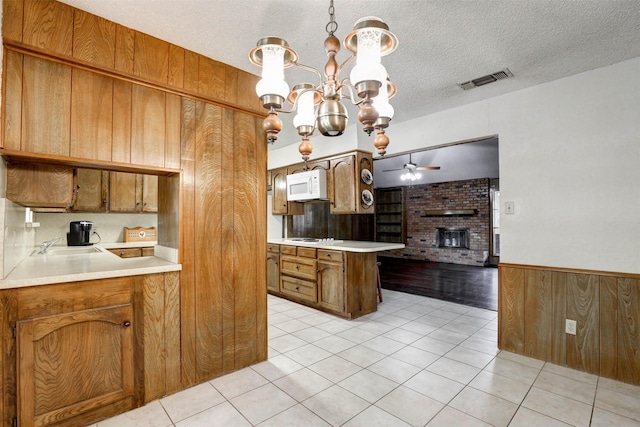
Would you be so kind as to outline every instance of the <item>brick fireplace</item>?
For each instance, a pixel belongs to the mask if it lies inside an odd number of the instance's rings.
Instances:
[[[407,238],[405,249],[385,252],[385,256],[458,264],[482,266],[487,265],[490,251],[491,220],[490,215],[490,186],[489,179],[475,179],[463,181],[418,185],[406,188],[405,197],[406,220],[407,226],[406,232]]]

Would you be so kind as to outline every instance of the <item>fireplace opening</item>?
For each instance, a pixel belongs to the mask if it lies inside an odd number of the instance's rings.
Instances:
[[[440,248],[462,248],[469,249],[469,228],[437,228],[436,246]]]

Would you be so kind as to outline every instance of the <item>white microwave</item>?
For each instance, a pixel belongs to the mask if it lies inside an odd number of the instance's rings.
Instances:
[[[303,201],[310,200],[327,199],[326,173],[326,169],[315,169],[307,171],[289,175],[286,176],[287,186],[287,201]]]

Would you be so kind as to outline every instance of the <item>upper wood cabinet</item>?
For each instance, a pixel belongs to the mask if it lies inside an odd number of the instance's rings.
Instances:
[[[71,67],[25,55],[23,63],[22,105],[21,141],[20,148],[15,147],[11,148],[38,153],[69,156],[71,97]]]
[[[109,212],[158,212],[158,177],[156,176],[117,172],[110,172],[110,186],[109,188],[110,198]]]
[[[109,205],[109,172],[100,170],[80,169],[76,169],[76,199],[72,209],[73,211],[84,212],[107,212]]]
[[[273,202],[272,213],[282,215],[304,215],[304,203],[286,202],[286,174],[293,174],[308,170],[321,168],[327,170],[327,195],[330,201],[330,214],[347,214],[374,213],[373,196],[373,182],[366,177],[373,176],[372,154],[360,150],[329,157],[305,163],[300,163],[276,169],[271,170]],[[364,168],[370,172],[363,175]]]
[[[7,164],[7,184],[6,197],[13,202],[27,207],[54,208],[66,209],[73,204],[74,183],[73,168],[66,166],[31,164]]]
[[[287,201],[287,190],[286,183],[287,167],[272,170],[272,213],[275,215],[300,215],[304,214],[304,205],[301,203]]]
[[[328,190],[331,206],[330,213],[356,213],[358,209],[359,195],[356,185],[356,169],[355,165],[356,161],[354,154],[330,160],[330,173],[328,179]]]
[[[113,79],[99,74],[79,69],[73,69],[72,74],[71,111],[71,130],[70,157],[86,158],[97,160],[111,161],[112,155],[113,107],[114,94],[113,89]]]

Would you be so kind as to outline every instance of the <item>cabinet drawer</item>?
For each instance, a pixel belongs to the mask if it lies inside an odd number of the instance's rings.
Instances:
[[[281,292],[287,295],[313,302],[317,302],[317,292],[316,283],[308,281],[285,276],[281,276]]]
[[[343,252],[341,251],[330,250],[318,249],[318,253],[317,256],[318,260],[327,261],[342,262],[343,258]]]
[[[300,257],[312,258],[316,258],[316,249],[314,248],[298,247],[297,250],[297,255]]]
[[[154,256],[154,247],[143,247],[141,256],[145,257],[148,256]]]
[[[280,252],[280,245],[276,244],[267,244],[267,252],[278,253]]]
[[[115,248],[113,249],[109,249],[109,251],[117,255],[122,258],[125,258],[138,257],[142,256],[142,248]]]
[[[280,252],[281,254],[290,255],[296,255],[296,246],[289,246],[284,245],[280,246]]]
[[[300,278],[312,280],[316,280],[317,268],[317,261],[313,259],[285,256],[281,256],[281,274],[293,276]]]

